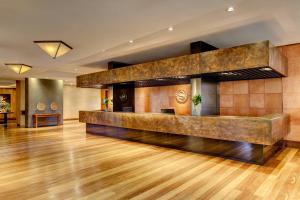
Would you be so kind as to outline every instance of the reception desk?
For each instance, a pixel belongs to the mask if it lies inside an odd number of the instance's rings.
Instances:
[[[287,133],[288,116],[284,114],[277,114],[260,117],[224,116],[186,116],[150,113],[131,113],[113,112],[91,111],[80,111],[79,116],[80,122],[87,123],[87,132],[92,133],[143,142],[165,146],[175,147],[180,149],[212,154],[262,164],[273,154],[282,147],[282,142]]]

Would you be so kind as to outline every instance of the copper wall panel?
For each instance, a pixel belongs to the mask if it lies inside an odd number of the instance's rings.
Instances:
[[[233,84],[233,94],[248,94],[249,92],[249,81],[234,81]]]
[[[220,114],[223,115],[252,116],[261,116],[269,114],[283,113],[282,80],[281,78],[277,78],[273,79],[248,80],[238,81],[220,82]],[[234,102],[232,105],[228,97],[230,94],[233,98]],[[227,102],[225,102],[227,97]]]
[[[283,94],[283,107],[284,113],[290,114],[290,132],[286,139],[290,141],[300,142],[300,44],[296,44],[292,45],[283,46],[282,49],[284,54],[288,59],[288,77],[283,78],[283,88],[282,86]]]
[[[282,93],[282,79],[278,78],[280,79],[265,79],[265,93]]]
[[[277,71],[285,76],[288,76],[288,58],[284,55],[283,48],[281,47],[270,47],[269,54],[269,66],[270,66]]]
[[[250,94],[250,106],[251,110],[253,108],[261,108],[261,109],[265,108],[265,95],[263,94]]]
[[[233,99],[233,95],[231,94],[228,95],[226,94],[222,95],[220,97],[220,107],[225,108],[229,108],[233,107],[234,104]]]
[[[233,81],[229,81],[227,82],[222,82],[222,84],[220,84],[220,91],[222,91],[222,94],[233,94]]]
[[[249,81],[249,93],[252,94],[264,94],[265,90],[265,81],[264,79],[260,79],[258,80],[253,80]]]

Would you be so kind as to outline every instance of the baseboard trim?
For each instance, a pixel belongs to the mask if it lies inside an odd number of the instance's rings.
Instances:
[[[292,141],[286,140],[286,146],[288,147],[295,148],[299,148],[300,150],[300,141]]]

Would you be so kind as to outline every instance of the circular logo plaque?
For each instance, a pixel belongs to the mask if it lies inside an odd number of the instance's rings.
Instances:
[[[187,100],[187,94],[185,90],[178,90],[176,93],[176,101],[181,104],[185,103]]]

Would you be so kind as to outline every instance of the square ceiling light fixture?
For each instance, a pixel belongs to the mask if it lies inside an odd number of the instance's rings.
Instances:
[[[32,67],[28,65],[24,64],[12,63],[6,63],[5,65],[7,66],[13,71],[19,74],[21,74],[26,72],[32,69]]]
[[[63,55],[69,52],[69,51],[73,49],[72,47],[62,41],[34,41],[34,43],[35,43],[43,50],[54,59]]]

